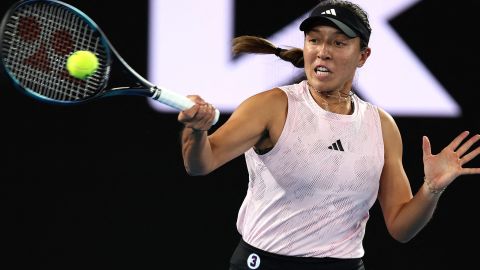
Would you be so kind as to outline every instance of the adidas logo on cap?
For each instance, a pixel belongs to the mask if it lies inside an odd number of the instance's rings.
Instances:
[[[335,9],[331,9],[327,10],[321,13],[322,14],[328,14],[336,16],[336,13]]]

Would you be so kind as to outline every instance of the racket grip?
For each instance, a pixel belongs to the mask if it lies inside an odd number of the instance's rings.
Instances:
[[[187,97],[176,92],[169,90],[165,88],[157,88],[152,96],[152,98],[164,104],[181,111],[190,108],[196,104]],[[212,123],[212,126],[216,124],[219,118],[220,113],[218,109],[215,109],[215,117]]]

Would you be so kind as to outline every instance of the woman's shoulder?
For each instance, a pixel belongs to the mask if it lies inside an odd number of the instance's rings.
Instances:
[[[395,122],[393,116],[384,109],[378,106],[376,106],[377,110],[378,110],[379,116],[383,124],[384,122],[387,123],[394,124]]]
[[[285,91],[280,87],[276,87],[274,88],[262,91],[250,97],[248,100],[256,102],[264,103],[264,104],[273,102],[277,102],[286,101],[287,95]]]
[[[386,121],[387,122],[395,122],[395,121],[391,114],[381,107],[372,103],[368,101],[366,101],[357,96],[356,100],[360,105],[360,106],[364,105],[363,106],[373,109],[378,112],[379,117],[382,122]]]
[[[400,143],[401,145],[401,133],[397,124],[393,116],[385,110],[379,107],[378,106],[378,111],[379,113],[382,131],[385,143],[388,149],[389,142],[392,143],[396,143],[394,144]]]
[[[291,84],[280,86],[278,88],[288,93],[298,93],[303,92],[306,88],[306,80],[302,80]]]
[[[369,108],[365,110],[374,111],[375,111],[380,121],[383,132],[385,132],[398,129],[398,127],[394,118],[389,112],[380,106],[374,104],[370,102],[363,100],[357,96],[356,100],[361,108]]]
[[[304,87],[305,81],[300,82],[276,87],[258,92],[251,96],[241,103],[239,107],[243,107],[254,108],[258,111],[264,113],[268,111],[278,113],[278,110],[284,110],[288,107],[289,99],[294,100],[302,95],[302,92],[305,91]]]

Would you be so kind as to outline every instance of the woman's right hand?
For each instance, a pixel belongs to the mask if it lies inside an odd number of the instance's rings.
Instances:
[[[196,95],[189,95],[188,98],[195,102],[195,105],[188,109],[181,111],[178,116],[178,121],[184,124],[186,128],[190,128],[195,131],[206,131],[210,129],[214,121],[216,114],[214,106],[204,101],[200,96]]]

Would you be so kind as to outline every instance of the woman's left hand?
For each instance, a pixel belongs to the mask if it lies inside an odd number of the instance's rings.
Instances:
[[[480,168],[464,168],[463,165],[467,163],[480,154],[480,146],[469,152],[470,147],[480,139],[479,133],[473,136],[465,142],[463,142],[469,134],[469,131],[465,131],[460,134],[447,146],[439,153],[434,156],[431,152],[431,145],[427,136],[423,136],[423,157],[425,180],[431,189],[441,190],[448,186],[454,179],[461,175],[468,174],[480,174]]]

